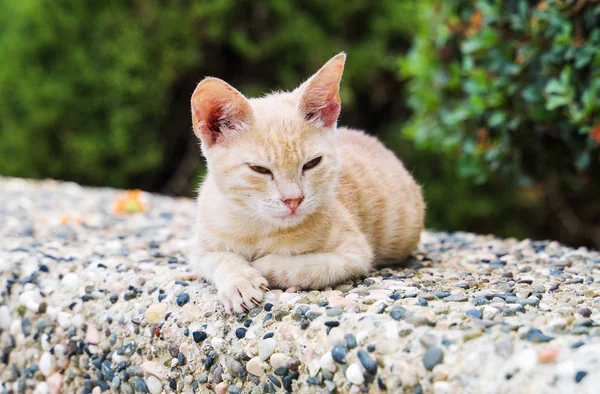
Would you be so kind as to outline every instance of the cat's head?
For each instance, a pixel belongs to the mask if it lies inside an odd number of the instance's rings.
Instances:
[[[248,99],[235,89],[220,79],[206,77],[196,88],[191,99],[193,130],[201,140],[202,150],[208,165],[208,175],[218,188],[223,197],[229,199],[238,213],[282,227],[297,224],[323,207],[323,203],[332,197],[338,179],[340,168],[335,135],[336,124],[341,108],[339,89],[346,55],[342,53],[335,56],[307,81],[292,92],[273,93],[262,98]]]

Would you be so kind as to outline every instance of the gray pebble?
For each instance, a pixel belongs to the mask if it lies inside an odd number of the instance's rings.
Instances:
[[[436,346],[430,346],[425,352],[422,360],[424,365],[426,369],[431,370],[436,366],[434,365],[440,364],[443,360],[443,351],[440,347]]]

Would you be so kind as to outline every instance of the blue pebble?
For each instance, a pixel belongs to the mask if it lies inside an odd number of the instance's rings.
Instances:
[[[338,344],[332,349],[331,353],[333,360],[337,362],[342,364],[345,363],[345,358],[347,354],[347,350],[345,346],[340,344]]]
[[[274,376],[271,373],[270,375],[269,373],[268,378],[273,384],[279,388],[283,387],[282,386],[281,382]]]
[[[182,293],[177,296],[176,302],[180,307],[185,305],[186,304],[190,301],[190,298],[188,294],[186,293]]]
[[[181,352],[179,352],[178,355],[177,359],[178,361],[178,365],[181,366],[185,365],[186,361],[184,354]]]
[[[106,378],[108,381],[112,381],[115,376],[115,374],[113,370],[110,365],[110,361],[109,360],[105,360],[102,364],[101,369],[102,373]]]
[[[417,299],[418,301],[418,305],[425,307],[429,306],[428,305],[428,301],[426,299],[422,297],[418,297]]]
[[[264,339],[272,338],[274,335],[274,333],[270,332],[268,333],[267,333],[263,336],[263,340]]]
[[[403,320],[406,315],[406,309],[402,307],[394,307],[390,312],[390,316],[395,320]]]
[[[207,334],[205,332],[201,331],[196,331],[192,333],[192,335],[194,342],[198,343],[202,342],[207,338]]]
[[[471,299],[471,303],[472,303],[477,306],[480,306],[490,304],[490,301],[483,297],[476,297]]]
[[[248,329],[244,328],[240,327],[235,330],[235,334],[238,339],[241,339],[245,337],[247,330]]]
[[[268,312],[272,310],[273,306],[274,305],[270,303],[266,303],[264,306],[264,310]]]
[[[556,338],[543,334],[540,330],[532,328],[531,328],[527,334],[526,335],[527,340],[534,343],[544,343],[552,341],[552,340]]]
[[[575,376],[575,380],[577,384],[578,383],[587,375],[587,371],[578,371]]]
[[[582,346],[585,345],[585,342],[581,341],[579,341],[574,343],[571,346],[572,349],[577,349]]]
[[[391,299],[395,301],[399,300],[401,297],[401,295],[399,294],[392,294],[388,297]]]
[[[149,393],[149,390],[144,380],[140,378],[137,378],[133,380],[133,382],[135,390],[144,393]]]
[[[357,354],[360,361],[366,371],[372,375],[376,375],[377,371],[377,365],[374,361],[369,355],[368,353],[363,350],[358,350]]]
[[[185,331],[183,332],[184,336],[188,336],[189,334],[189,329],[187,328],[183,330]]]
[[[482,319],[482,311],[478,309],[471,309],[466,311],[466,315],[467,317],[471,317],[474,319]]]
[[[354,335],[350,333],[348,334],[346,334],[345,337],[346,345],[348,349],[352,349],[357,347],[357,341]]]
[[[166,298],[167,298],[167,295],[163,293],[159,293],[158,296],[158,301],[161,302]]]
[[[289,369],[284,365],[282,365],[274,370],[274,374],[280,376],[285,376],[289,371]]]

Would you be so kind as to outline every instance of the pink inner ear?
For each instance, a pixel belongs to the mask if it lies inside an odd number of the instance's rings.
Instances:
[[[307,120],[317,119],[322,122],[324,127],[330,127],[334,126],[340,114],[341,110],[341,105],[338,101],[334,100],[328,100],[325,105],[317,109],[312,111],[308,111]]]

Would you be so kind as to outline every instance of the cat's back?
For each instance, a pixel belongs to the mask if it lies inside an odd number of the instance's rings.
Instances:
[[[339,128],[337,132],[338,145],[342,167],[340,183],[337,192],[337,198],[350,212],[373,247],[378,260],[391,260],[402,259],[414,249],[419,240],[423,227],[425,206],[420,188],[398,158],[377,139],[360,131]]]

